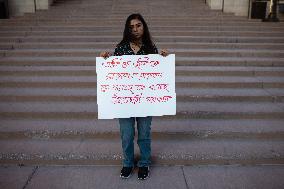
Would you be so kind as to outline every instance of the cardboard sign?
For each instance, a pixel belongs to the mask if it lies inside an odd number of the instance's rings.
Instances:
[[[97,86],[98,119],[126,118],[133,117],[159,116],[166,115],[175,115],[176,113],[175,73],[175,55],[172,54],[165,57],[155,54],[148,55],[135,55],[113,56],[106,59],[99,57],[96,58]]]

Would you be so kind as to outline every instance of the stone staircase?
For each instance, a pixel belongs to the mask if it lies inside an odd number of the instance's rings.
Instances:
[[[153,141],[152,146],[153,163],[160,165],[180,165],[239,164],[243,165],[284,164],[284,23],[264,23],[259,20],[249,20],[209,9],[202,0],[149,0],[137,1],[135,5],[129,0],[106,0],[102,1],[86,0],[58,0],[51,9],[7,20],[0,20],[0,164],[37,165],[55,164],[64,165],[106,165],[121,164],[122,157],[117,120],[97,120],[95,57],[102,51],[107,50],[112,52],[116,44],[121,40],[125,20],[132,12],[140,12],[145,18],[158,48],[166,48],[176,55],[177,116],[155,117],[152,126]]]

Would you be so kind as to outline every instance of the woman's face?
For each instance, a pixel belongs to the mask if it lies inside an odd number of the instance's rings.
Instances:
[[[141,39],[143,35],[144,31],[143,24],[140,20],[136,19],[134,19],[130,21],[130,30],[135,40],[136,39]]]

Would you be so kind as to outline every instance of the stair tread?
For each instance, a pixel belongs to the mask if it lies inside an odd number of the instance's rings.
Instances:
[[[224,112],[239,113],[252,113],[252,114],[261,112],[264,113],[284,113],[284,103],[262,102],[263,103],[257,102],[181,102],[177,104],[177,112],[189,112],[187,113],[202,112],[215,113],[219,112],[224,113]],[[48,113],[48,112],[77,113],[92,113],[97,114],[97,102],[96,101],[92,102],[12,102],[0,102],[1,107],[0,112],[10,112],[12,113],[21,112]]]
[[[250,76],[246,76],[241,77],[237,76],[201,76],[203,77],[197,76],[181,76],[177,75],[176,78],[176,82],[189,82],[187,83],[202,82],[213,83],[217,82],[226,83],[234,83],[238,82],[245,83],[254,83],[271,82],[280,83],[284,82],[284,78],[279,76],[274,77],[272,76],[258,76],[254,77]],[[89,82],[94,82],[94,84],[97,80],[96,76],[58,76],[20,76],[16,77],[12,76],[1,76],[0,81],[1,82],[31,82],[36,83],[36,82],[40,83],[41,82],[45,83],[60,82],[66,82],[70,83],[75,82],[82,82],[80,83]],[[95,69],[94,67],[93,70]]]
[[[219,53],[271,53],[271,54],[275,53],[284,54],[284,50],[273,50],[265,49],[267,50],[261,49],[201,49],[193,48],[195,49],[183,48],[171,48],[173,49],[169,49],[168,48],[169,52],[173,53],[191,52],[206,53],[204,52]],[[0,51],[1,52],[6,52],[7,55],[11,55],[19,53],[55,53],[55,54],[60,52],[61,53],[96,53],[104,51],[113,51],[113,49],[97,49],[99,48],[93,49],[84,49],[80,48],[74,49],[76,48],[71,49],[67,49],[63,48],[65,49],[15,49],[11,51],[1,50]]]
[[[156,42],[157,45],[171,45],[170,49],[171,48],[172,48],[179,45],[188,45],[188,48],[194,48],[194,46],[203,45],[207,45],[213,47],[211,48],[215,48],[219,46],[224,46],[225,48],[226,49],[232,46],[237,47],[253,46],[252,47],[248,49],[253,49],[258,46],[266,46],[264,45],[279,47],[279,46],[283,46],[283,43],[273,43],[267,42],[259,44],[260,43],[251,43],[247,42],[241,43],[233,43],[235,42],[229,43],[205,42],[199,41],[201,42]],[[59,44],[58,44],[51,42],[31,42],[21,43],[15,44],[15,47],[19,46],[38,45],[48,45],[52,46],[59,45],[68,45],[71,47],[74,45],[94,45],[92,46],[101,45],[112,45],[114,46],[118,43],[116,42],[71,42],[65,41],[67,42],[62,42]],[[1,43],[2,44],[9,44],[11,43],[5,42]],[[63,48],[66,49],[66,47]]]
[[[185,139],[181,140],[177,139],[175,140],[156,140],[152,142],[152,155],[160,159],[182,159],[186,160],[203,159],[253,159],[255,160],[263,158],[265,159],[270,158],[283,158],[284,154],[283,149],[283,141],[251,140],[187,140]],[[56,158],[75,159],[115,159],[121,160],[122,156],[120,146],[121,145],[119,139],[106,140],[100,139],[94,139],[90,140],[68,140],[68,142],[65,140],[12,140],[0,141],[0,146],[2,146],[1,153],[1,159],[15,159],[58,159]]]
[[[211,88],[206,89],[190,88],[176,88],[176,92],[178,96],[181,95],[197,95],[208,96],[212,95],[229,96],[267,96],[276,94],[283,95],[284,95],[284,90],[282,89],[263,89],[253,88],[247,89],[237,88],[229,89],[231,88],[219,90],[221,89],[217,89]],[[96,88],[90,89],[92,88],[79,88],[81,89],[75,88],[20,88],[2,88],[1,86],[1,96],[6,95],[13,95],[13,94],[17,96],[32,95],[37,96],[37,95],[42,96],[50,96],[54,95],[61,96],[59,95],[66,96],[96,96],[97,89]]]
[[[213,71],[211,72],[218,71],[240,71],[244,72],[261,71],[284,71],[284,67],[267,67],[247,66],[240,66],[236,67],[228,66],[176,66],[175,69],[177,71]],[[96,66],[72,66],[74,65],[66,66],[15,66],[10,66],[6,65],[8,66],[0,66],[0,71],[36,71],[66,71],[85,71],[94,70]]]
[[[194,61],[201,60],[213,60],[211,61],[217,60],[221,60],[230,62],[231,61],[256,61],[262,62],[265,61],[272,61],[270,60],[277,61],[284,61],[284,58],[264,57],[259,58],[257,57],[210,57],[204,56],[206,57],[192,57],[178,56],[177,58],[176,56],[176,61],[189,61],[196,60]],[[56,57],[50,56],[30,57],[5,57],[0,59],[1,63],[3,61],[37,61],[46,60],[59,62],[65,60],[72,61],[80,61],[78,60],[84,61],[88,60],[91,61],[95,61],[96,59],[96,55],[92,56],[94,57],[83,57],[85,56],[79,57]]]
[[[160,117],[153,117],[152,128],[151,127],[152,132],[168,133],[166,132],[175,133],[185,133],[192,132],[198,134],[206,138],[205,134],[209,135],[213,133],[241,133],[248,134],[273,133],[284,132],[283,119],[263,119],[261,120],[255,119],[190,119],[182,120],[178,119],[168,120],[164,120]],[[78,135],[86,133],[104,133],[107,135],[111,133],[119,133],[118,119],[107,120],[87,119],[76,120],[76,119],[71,120],[45,119],[20,119],[16,120],[10,119],[1,119],[0,126],[0,133],[15,132],[23,132],[30,133],[39,132],[44,134],[42,135],[51,135],[54,133],[59,133],[74,134],[78,133]]]

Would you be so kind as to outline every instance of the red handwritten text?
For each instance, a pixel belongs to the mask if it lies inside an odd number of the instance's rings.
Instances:
[[[147,102],[154,103],[166,102],[169,101],[170,98],[171,100],[172,96],[168,96],[158,97],[154,96],[152,97],[146,97]]]
[[[101,91],[104,92],[105,92],[110,89],[110,86],[108,85],[101,85]]]
[[[110,61],[106,62],[105,61],[102,65],[105,67],[111,68],[116,67],[120,65],[123,67],[121,68],[127,68],[131,63],[131,61],[122,61],[121,62],[122,58],[114,58]]]
[[[112,98],[113,99],[112,103],[113,101],[113,104],[122,104],[133,103],[131,104],[141,103],[142,94],[133,96],[117,96],[115,93]]]
[[[149,61],[150,58],[148,57],[144,57],[142,58],[138,58],[137,62],[132,64],[134,65],[134,67],[139,69],[142,70],[142,66],[151,65],[149,66],[154,67],[158,65],[159,63],[160,65],[160,62],[155,60],[151,60]]]
[[[169,92],[168,88],[169,84],[154,84],[148,87],[153,90],[167,90],[165,91]]]
[[[148,79],[146,80],[152,79],[161,78],[163,77],[163,73],[158,73],[160,72],[154,73],[128,73],[122,72],[120,73],[108,73],[106,76],[106,80],[114,80],[131,79],[136,78],[140,80],[143,79]]]
[[[134,94],[133,90],[136,91],[140,91],[145,89],[145,85],[127,85],[121,84],[123,85],[113,85],[114,90],[119,91],[119,92],[122,91],[129,91],[133,94]]]
[[[107,77],[106,75],[106,80],[110,80],[115,79],[115,80],[127,78],[127,79],[131,79],[134,77],[129,73],[108,73]]]

